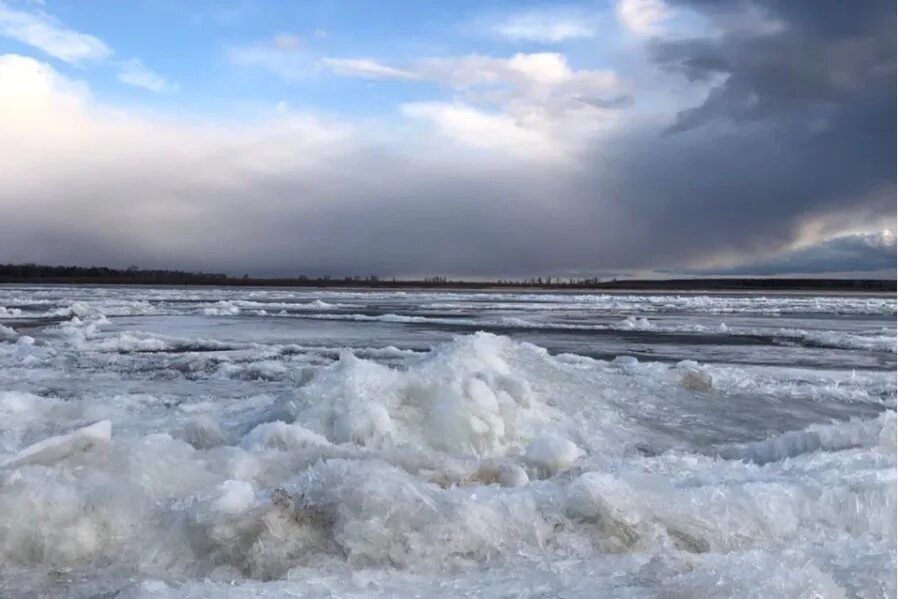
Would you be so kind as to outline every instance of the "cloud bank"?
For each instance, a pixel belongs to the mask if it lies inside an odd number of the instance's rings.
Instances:
[[[504,56],[474,54],[417,58],[395,63],[360,57],[315,57],[304,51],[300,40],[286,37],[231,53],[232,61],[275,73],[293,83],[320,74],[436,87],[443,98],[400,102],[389,118],[357,120],[272,109],[252,121],[233,122],[110,106],[96,99],[87,85],[37,59],[14,55],[0,56],[0,154],[12,157],[0,172],[0,261],[154,266],[265,274],[343,274],[489,276],[561,275],[665,269],[768,274],[804,266],[804,272],[883,270],[883,258],[894,246],[867,251],[844,240],[845,233],[895,228],[895,6],[874,2],[862,15],[846,14],[839,3],[759,2],[620,3],[617,13],[638,35],[646,76],[690,90],[675,103],[661,102],[634,83],[633,73],[574,66],[562,52],[514,52]],[[664,28],[685,12],[710,24],[703,36],[666,35]],[[165,83],[141,75],[136,62],[131,83],[162,90]]]

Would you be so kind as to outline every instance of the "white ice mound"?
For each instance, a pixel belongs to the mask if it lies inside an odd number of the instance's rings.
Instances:
[[[420,390],[420,396],[425,398],[429,404],[428,427],[433,434],[433,446],[450,451],[457,450],[475,453],[488,453],[500,445],[506,435],[506,420],[503,416],[499,399],[487,383],[479,379],[468,379],[459,386],[439,386]]]
[[[59,316],[70,317],[78,317],[82,318],[89,315],[97,314],[99,310],[87,302],[81,301],[73,301],[66,307],[59,308],[50,314]]]
[[[552,435],[541,435],[527,445],[524,458],[543,474],[550,476],[562,471],[569,469],[582,454],[581,450],[570,440]]]
[[[610,547],[619,550],[633,546],[639,538],[639,526],[646,518],[645,507],[638,493],[624,481],[607,473],[587,472],[577,479],[567,488],[566,509],[567,515],[577,521],[595,524],[598,528],[601,535]]]
[[[697,370],[690,369],[683,372],[681,380],[683,386],[686,390],[709,392],[712,388],[713,380],[710,374]]]
[[[711,391],[713,384],[713,377],[696,362],[692,360],[685,360],[680,362],[676,366],[681,373],[681,383],[684,388],[691,391],[698,391],[707,392]]]
[[[373,401],[355,401],[349,403],[346,408],[335,415],[332,426],[332,438],[337,443],[355,443],[363,445],[373,442],[377,444],[392,436],[393,425],[387,408],[383,405]]]
[[[7,419],[14,414],[26,414],[33,410],[37,404],[41,401],[40,397],[31,393],[15,391],[0,391],[0,417]]]
[[[252,483],[247,481],[230,479],[223,482],[218,488],[219,496],[214,500],[213,507],[219,512],[227,514],[236,514],[244,511],[251,507],[255,500],[255,492]]]
[[[721,452],[722,457],[731,459],[738,458],[757,464],[766,464],[819,451],[838,451],[855,448],[879,448],[890,453],[895,452],[895,412],[888,410],[875,419],[856,420],[830,425],[813,425],[802,431],[790,431],[769,439],[745,445],[726,446]]]
[[[498,485],[502,487],[523,487],[529,483],[529,475],[520,465],[511,462],[487,460],[474,467],[468,467],[464,464],[445,464],[442,470],[433,474],[428,480],[444,488],[456,486]]]
[[[0,305],[0,317],[9,318],[17,318],[22,316],[22,310],[17,308],[8,308],[4,306]]]
[[[202,311],[204,315],[211,316],[231,316],[240,314],[240,307],[231,302],[222,300],[212,306],[203,308]]]
[[[218,372],[222,377],[240,380],[278,380],[284,377],[290,371],[283,363],[273,360],[260,360],[247,364],[240,364],[222,363],[219,367]]]
[[[0,324],[0,342],[13,342],[17,340],[19,336],[17,332],[13,329],[4,325]]]
[[[352,443],[368,447],[382,447],[386,444],[410,443],[452,453],[486,456],[503,454],[515,440],[520,419],[533,411],[530,386],[524,378],[517,376],[509,365],[509,357],[523,347],[506,338],[482,333],[458,338],[412,364],[408,370],[401,371],[344,353],[338,362],[320,372],[312,381],[297,392],[296,421],[321,434],[334,443]]]
[[[246,450],[273,449],[286,450],[312,446],[327,446],[331,444],[325,437],[298,424],[289,424],[279,421],[259,425],[244,436],[240,444]]]
[[[51,464],[78,452],[86,451],[97,445],[111,441],[111,421],[104,420],[66,434],[48,438],[24,448],[13,457],[2,464],[2,468],[12,468],[30,464]]]
[[[522,487],[529,483],[529,477],[523,468],[515,464],[500,464],[494,468],[497,483],[504,487]]]
[[[197,449],[207,449],[227,444],[228,439],[221,427],[218,421],[211,417],[206,415],[202,415],[190,419],[174,436],[188,443]]]
[[[642,331],[648,331],[656,329],[656,326],[646,318],[642,317],[636,317],[631,315],[627,317],[620,322],[620,326],[625,329],[639,330]]]
[[[557,519],[541,511],[536,497],[525,492],[502,492],[498,489],[473,493],[467,488],[443,488],[420,480],[402,469],[379,460],[353,460],[331,459],[319,461],[306,471],[284,485],[284,489],[309,509],[330,516],[332,523],[332,538],[351,563],[367,565],[377,564],[399,566],[442,562],[453,557],[482,561],[497,556],[504,551],[512,552],[529,547],[550,536]]]
[[[199,572],[232,580],[246,576],[263,579],[283,578],[290,568],[334,552],[330,536],[330,527],[327,518],[306,509],[281,489],[257,494],[254,485],[248,481],[229,478],[214,489],[198,495],[185,520],[186,541],[191,551],[190,560],[201,555]],[[208,567],[216,567],[210,573]]]

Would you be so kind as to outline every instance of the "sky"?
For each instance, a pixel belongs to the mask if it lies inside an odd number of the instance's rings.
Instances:
[[[622,0],[581,2],[352,0],[315,2],[227,0],[0,0],[0,261],[181,269],[234,274],[493,277],[566,276],[757,275],[896,276],[896,5],[890,0]]]

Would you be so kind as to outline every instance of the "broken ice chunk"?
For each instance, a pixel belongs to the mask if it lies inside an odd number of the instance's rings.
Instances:
[[[31,464],[51,464],[75,453],[85,451],[99,444],[108,442],[111,438],[111,421],[103,420],[88,426],[77,429],[71,433],[47,438],[24,448],[13,457],[4,462],[0,467],[11,468]]]

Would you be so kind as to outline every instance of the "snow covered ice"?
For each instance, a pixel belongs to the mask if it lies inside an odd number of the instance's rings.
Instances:
[[[884,597],[896,593],[896,469],[895,298],[887,295],[733,294],[576,294],[187,288],[2,286],[0,295],[0,597],[471,597]]]

